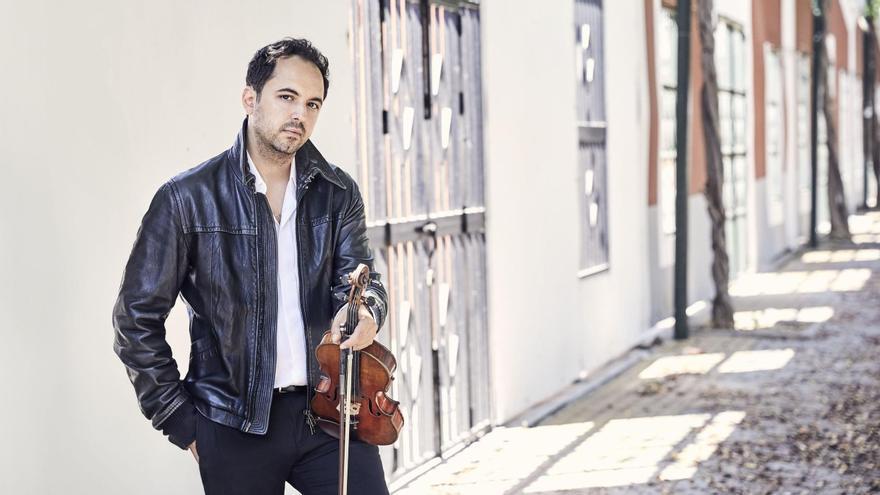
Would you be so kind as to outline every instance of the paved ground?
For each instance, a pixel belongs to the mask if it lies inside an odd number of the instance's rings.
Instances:
[[[668,341],[655,346],[650,356],[609,383],[531,428],[499,428],[397,494],[489,494],[806,493],[880,493],[880,273],[880,215],[854,217],[854,244],[830,246],[798,256],[778,271],[753,275],[739,280],[734,288],[737,330],[696,329],[686,342]]]

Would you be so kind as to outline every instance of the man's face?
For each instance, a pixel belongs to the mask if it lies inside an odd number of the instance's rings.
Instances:
[[[284,155],[292,155],[308,140],[314,130],[323,101],[324,87],[321,72],[314,64],[298,56],[292,56],[278,60],[272,75],[265,84],[258,98],[252,87],[246,87],[243,94],[243,104],[246,112],[249,116],[249,123],[260,143],[255,143],[262,149]]]

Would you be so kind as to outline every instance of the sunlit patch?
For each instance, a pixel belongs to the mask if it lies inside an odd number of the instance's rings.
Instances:
[[[869,212],[862,215],[854,215],[849,217],[848,223],[850,228],[850,232],[854,234],[867,234],[872,233],[876,234],[880,233],[880,214],[877,212]]]
[[[801,261],[805,263],[818,263],[829,262],[831,258],[831,251],[822,250],[804,253],[801,257]]]
[[[808,252],[801,256],[801,261],[805,263],[836,263],[858,261],[873,261],[880,260],[880,249],[847,249],[833,251],[823,250]]]
[[[878,219],[877,217],[870,214],[866,215],[854,215],[849,218],[848,223],[851,234],[862,234],[874,232],[878,232],[875,225]]]
[[[788,294],[796,292],[799,285],[806,279],[807,272],[782,272],[780,273],[767,273],[749,274],[743,275],[732,284],[730,288],[730,295],[737,296],[767,295],[780,294]]]
[[[854,291],[861,290],[871,275],[871,269],[847,269],[841,271],[840,275],[831,283],[831,291]]]
[[[548,460],[593,428],[593,422],[584,422],[561,425],[551,425],[528,428],[520,427],[499,427],[443,464],[433,469],[404,489],[394,493],[411,495],[432,493],[502,493],[514,487]]]
[[[780,369],[787,365],[795,354],[794,350],[790,348],[776,350],[762,350],[740,351],[735,352],[717,368],[719,373],[735,373],[759,371],[767,371]]]
[[[687,307],[685,311],[687,316],[693,316],[704,309],[708,307],[706,301],[701,300],[694,303]]]
[[[592,471],[581,471],[541,476],[527,487],[522,493],[533,493],[554,492],[558,490],[574,490],[584,488],[626,486],[636,484],[643,484],[649,482],[656,471],[656,466],[648,466],[646,467],[635,467],[611,469]]]
[[[801,271],[774,273],[774,272],[744,275],[730,286],[730,295],[737,296],[776,295],[799,293],[809,293],[854,291],[861,290],[871,275],[871,270],[866,268],[851,268],[853,269]]]
[[[856,244],[867,244],[880,243],[880,235],[876,234],[856,234],[852,236],[852,241]]]
[[[639,373],[639,378],[644,379],[653,379],[660,378],[672,375],[685,374],[705,374],[725,358],[724,353],[705,353],[701,354],[670,356],[660,357]]]
[[[838,270],[817,270],[808,272],[807,276],[800,284],[797,291],[801,293],[809,293],[826,292],[839,274]]]
[[[741,411],[724,411],[714,415],[708,413],[614,419],[593,434],[573,445],[593,428],[593,423],[581,423],[553,426],[497,428],[472,445],[396,493],[411,495],[475,494],[482,495],[508,492],[526,484],[525,489],[516,493],[534,493],[602,487],[620,487],[647,483],[658,479],[675,480],[692,477],[700,464],[710,458],[720,444],[730,436],[746,414]],[[692,438],[685,447],[676,453],[676,446]]]
[[[668,317],[659,321],[655,326],[656,327],[662,329],[670,329],[674,327],[675,323],[675,318],[673,317]]]
[[[828,321],[834,316],[834,309],[829,306],[816,306],[814,307],[806,307],[798,310],[796,321],[802,323],[819,323]]]
[[[707,301],[700,300],[692,304],[686,308],[686,314],[689,316],[693,316],[708,307]],[[661,320],[654,325],[655,328],[660,329],[670,329],[674,327],[676,318],[671,316]]]
[[[710,418],[710,414],[689,414],[685,415],[650,417],[612,420],[597,432],[586,439],[570,453],[555,463],[541,476],[525,488],[524,493],[579,489],[593,487],[623,486],[648,482],[655,476],[660,464],[679,442],[687,437],[693,429],[702,427]]]
[[[828,321],[834,314],[833,308],[826,306],[815,306],[817,307],[793,308],[769,308],[752,311],[739,311],[734,313],[734,325],[737,330],[746,331],[771,328],[785,322],[800,323],[816,323]]]
[[[743,411],[726,411],[716,415],[708,425],[697,434],[696,439],[675,456],[675,461],[661,471],[659,476],[661,480],[676,480],[689,479],[696,473],[698,464],[709,459],[720,444],[730,436],[745,416]]]
[[[871,261],[880,260],[880,249],[861,249],[855,251],[855,261]]]

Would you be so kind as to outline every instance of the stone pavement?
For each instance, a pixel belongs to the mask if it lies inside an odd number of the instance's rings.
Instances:
[[[880,274],[880,213],[851,217],[854,244],[828,246],[798,254],[780,270],[741,277],[731,289],[736,312],[736,330],[694,329],[690,340],[661,342],[635,366],[531,428],[500,427],[402,489],[397,494],[491,494],[806,493],[880,493]]]

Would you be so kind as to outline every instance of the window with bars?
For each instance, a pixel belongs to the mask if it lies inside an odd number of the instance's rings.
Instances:
[[[676,160],[676,103],[677,81],[677,41],[678,33],[675,10],[668,8],[663,8],[658,23],[657,56],[657,68],[660,85],[660,117],[658,179],[658,188],[657,193],[661,232],[667,235],[673,235],[675,230]]]
[[[606,159],[606,123],[605,104],[602,5],[601,0],[575,0],[575,27],[574,31],[575,51],[576,97],[578,137],[578,168],[581,181],[579,199],[581,234],[580,276],[586,276],[606,270],[609,263],[608,243]]]
[[[798,212],[803,218],[800,224],[800,232],[805,235],[809,227],[808,220],[811,204],[810,137],[810,57],[806,54],[797,54],[797,79],[796,83],[797,103],[797,122],[796,126],[797,136],[798,186]]]
[[[747,263],[748,178],[746,126],[747,97],[746,90],[745,36],[741,27],[727,20],[720,20],[715,31],[715,60],[718,78],[719,119],[724,180],[723,197],[727,221],[726,232],[728,251],[730,258],[730,272],[732,277],[745,270]]]
[[[783,102],[783,91],[781,58],[778,51],[768,43],[763,46],[765,77],[765,176],[768,206],[768,222],[772,225],[780,225],[784,219],[784,185],[782,173],[783,165]]]

